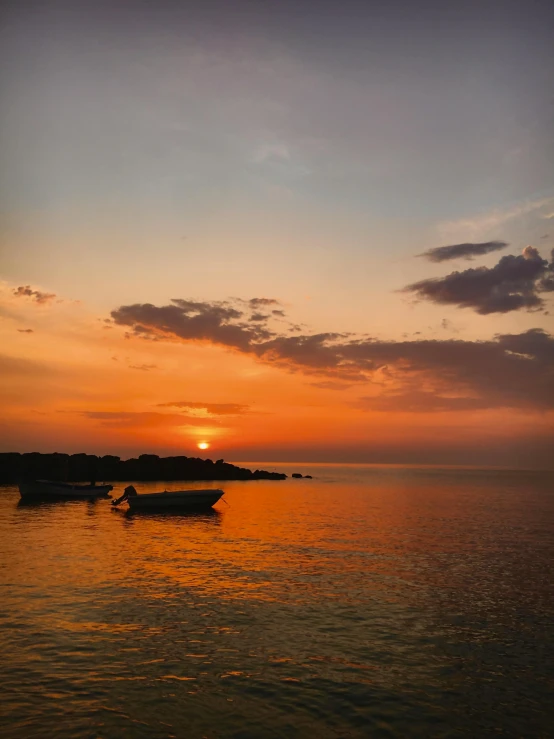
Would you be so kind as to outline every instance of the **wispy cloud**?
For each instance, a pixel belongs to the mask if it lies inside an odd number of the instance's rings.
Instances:
[[[175,427],[195,425],[202,425],[206,422],[201,419],[196,419],[182,414],[174,413],[142,412],[108,411],[82,411],[81,414],[89,419],[98,421],[104,426],[108,426],[114,428],[127,428],[130,430],[137,427]]]
[[[438,231],[443,237],[467,235],[472,239],[488,233],[497,229],[513,219],[525,216],[541,209],[551,207],[554,203],[554,198],[550,197],[518,203],[508,208],[495,208],[483,213],[470,217],[454,220],[441,222],[438,226]],[[542,217],[551,218],[554,213]]]
[[[320,389],[331,390],[335,391],[346,390],[352,387],[352,383],[349,383],[338,381],[329,380],[325,381],[326,380],[310,383],[312,386]]]
[[[45,376],[58,374],[58,370],[47,364],[39,361],[19,357],[15,357],[4,354],[0,354],[0,377],[5,378],[15,376],[19,377],[24,376],[28,376],[34,378],[40,378],[44,379]]]
[[[501,241],[491,241],[479,243],[465,243],[443,246],[432,248],[416,256],[425,258],[433,262],[440,262],[460,258],[470,260],[477,256],[484,255],[494,251],[501,250],[508,246],[507,242]]]
[[[254,152],[251,161],[258,169],[264,169],[269,176],[294,180],[298,178],[304,177],[310,173],[309,168],[297,161],[291,152],[290,146],[283,142],[267,142],[259,145]]]
[[[185,409],[189,411],[201,411],[208,415],[222,416],[231,415],[240,415],[246,413],[249,409],[248,405],[233,403],[211,403],[195,401],[171,401],[164,403],[158,404],[158,407],[172,407]]]
[[[254,162],[259,163],[281,161],[289,162],[291,158],[289,147],[284,142],[261,143],[255,150],[252,158]]]

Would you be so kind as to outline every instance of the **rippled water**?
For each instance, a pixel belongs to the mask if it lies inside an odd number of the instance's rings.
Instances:
[[[105,501],[20,505],[15,487],[0,488],[0,622],[2,641],[0,664],[0,732],[3,737],[425,737],[490,736],[551,737],[554,651],[553,632],[554,475],[547,473],[302,466],[316,479],[225,483],[226,498],[211,515],[126,515]],[[136,483],[139,491],[163,489],[165,485]],[[170,483],[168,490],[195,485]]]

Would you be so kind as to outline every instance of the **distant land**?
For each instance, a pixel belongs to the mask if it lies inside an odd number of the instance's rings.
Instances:
[[[136,458],[124,460],[112,455],[98,456],[81,453],[72,455],[60,453],[45,454],[35,452],[31,453],[0,453],[0,483],[16,483],[22,480],[44,479],[73,482],[92,481],[96,482],[137,481],[254,480],[286,480],[286,474],[261,470],[254,471],[227,463],[222,459],[216,461],[184,456],[161,457],[151,454],[143,454]]]

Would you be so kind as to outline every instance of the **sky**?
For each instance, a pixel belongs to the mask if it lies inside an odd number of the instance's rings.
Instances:
[[[226,460],[360,462],[553,468],[554,430],[554,8],[546,1],[433,2],[329,0],[73,3],[4,2],[0,32],[0,450],[5,451],[180,454]]]

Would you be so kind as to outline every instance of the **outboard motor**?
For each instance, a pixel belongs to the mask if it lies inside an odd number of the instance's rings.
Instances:
[[[138,494],[134,486],[130,485],[125,488],[122,496],[116,500],[112,501],[112,506],[116,506],[128,499],[130,497],[137,496]]]

